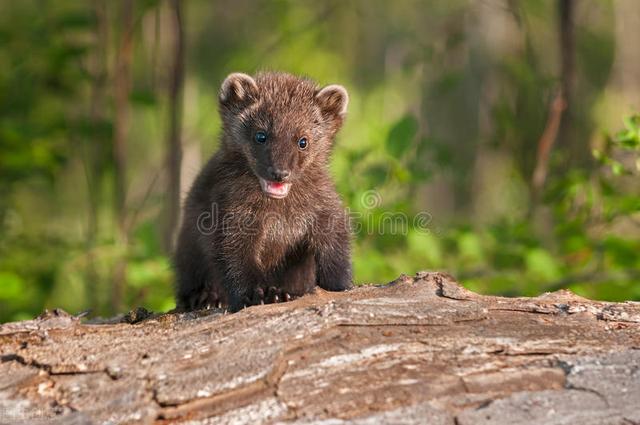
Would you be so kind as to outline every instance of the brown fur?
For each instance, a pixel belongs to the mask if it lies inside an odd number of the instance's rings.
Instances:
[[[340,86],[330,86],[320,89],[312,81],[281,73],[262,73],[253,78],[243,74],[232,74],[223,82],[218,102],[223,125],[220,149],[208,162],[195,181],[187,199],[175,257],[177,276],[177,305],[183,309],[193,309],[223,303],[235,311],[244,305],[302,295],[317,285],[327,290],[344,290],[351,287],[350,236],[348,220],[327,169],[334,138],[342,124],[348,102],[346,90]],[[261,189],[258,177],[271,180],[274,170],[287,170],[291,174],[284,180],[292,184],[288,194],[284,199],[271,199]],[[257,130],[268,133],[267,143],[259,144],[254,139]],[[297,144],[301,137],[307,137],[308,147],[302,151]]]

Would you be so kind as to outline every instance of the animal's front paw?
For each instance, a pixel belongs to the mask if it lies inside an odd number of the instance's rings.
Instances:
[[[268,289],[266,299],[266,303],[275,303],[286,302],[291,300],[295,298],[292,294],[283,289],[274,287],[273,286]]]
[[[232,298],[229,304],[229,310],[232,312],[236,312],[250,306],[266,304],[279,303],[290,301],[299,297],[291,293],[286,290],[272,286],[265,289],[260,287],[256,288],[250,295],[243,296],[236,299]]]

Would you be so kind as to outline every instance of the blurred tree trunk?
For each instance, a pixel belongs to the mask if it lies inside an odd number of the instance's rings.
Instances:
[[[575,83],[575,36],[574,23],[575,5],[574,0],[560,0],[559,7],[559,29],[560,43],[561,65],[561,79],[562,91],[565,101],[569,103],[572,98],[573,91],[573,87]],[[569,116],[567,115],[565,122],[569,122]]]
[[[572,151],[577,148],[573,145],[573,135],[571,131],[571,102],[576,75],[574,62],[575,58],[575,51],[574,16],[575,5],[573,0],[560,0],[558,4],[558,25],[560,64],[560,88],[550,103],[546,126],[538,142],[537,150],[536,163],[531,182],[532,192],[532,200],[531,207],[535,208],[540,199],[549,171],[549,159],[553,147],[558,139],[567,156],[572,157]],[[584,150],[583,146],[578,146],[577,150]]]
[[[640,50],[635,42],[620,42],[616,44],[616,55],[615,70],[613,74],[612,88],[616,90],[619,97],[616,107],[620,110],[619,115],[627,114],[629,105],[640,105]],[[615,32],[617,40],[636,40],[640,39],[640,8],[637,0],[618,0],[613,4],[615,9]]]
[[[106,61],[108,40],[107,31],[106,0],[94,0],[93,5],[96,22],[95,27],[95,37],[96,47],[92,57],[91,67],[92,81],[89,111],[89,119],[93,134],[99,136],[85,141],[84,161],[88,196],[86,248],[87,256],[87,264],[85,281],[90,310],[97,312],[99,307],[98,290],[98,275],[95,264],[95,246],[99,227],[98,216],[98,211],[100,200],[100,184],[102,177],[104,162],[102,148],[101,126],[105,118],[105,85],[107,77],[107,66]]]
[[[154,10],[154,33],[152,50],[151,57],[151,89],[155,94],[156,90],[158,81],[158,66],[161,49],[160,50],[161,28],[161,16],[162,8],[160,3]]]
[[[571,152],[577,149],[573,146],[572,115],[574,111],[573,104],[573,94],[576,77],[575,66],[575,27],[574,23],[575,15],[575,4],[574,0],[560,0],[558,12],[558,28],[560,48],[561,75],[560,76],[560,92],[561,100],[564,105],[564,111],[560,119],[559,139],[562,146],[570,158],[579,158],[584,156],[581,151],[589,151],[583,146],[578,146],[577,152]]]
[[[114,137],[113,143],[114,163],[114,189],[115,213],[118,231],[118,242],[124,251],[115,266],[111,299],[111,306],[114,311],[118,311],[122,305],[124,292],[126,285],[126,253],[128,242],[128,231],[126,223],[126,170],[127,140],[130,114],[129,99],[131,87],[131,66],[133,49],[133,0],[122,0],[120,14],[120,25],[121,29],[120,40],[117,53],[114,80],[115,104]]]
[[[182,155],[181,135],[182,115],[182,101],[184,81],[184,53],[185,47],[183,21],[183,2],[179,0],[172,0],[171,4],[174,33],[174,52],[171,80],[169,90],[169,124],[167,138],[167,156],[166,161],[168,173],[168,190],[165,200],[166,204],[165,208],[166,220],[164,232],[164,247],[167,252],[172,251],[175,232],[179,221],[180,205],[180,174]]]

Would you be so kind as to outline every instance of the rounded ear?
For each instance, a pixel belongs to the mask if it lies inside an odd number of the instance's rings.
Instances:
[[[222,105],[231,106],[245,107],[257,100],[258,96],[258,87],[254,79],[249,75],[242,73],[232,73],[226,77],[222,84],[219,94],[219,100]]]
[[[341,117],[346,114],[349,101],[349,97],[346,89],[340,85],[328,85],[319,90],[316,94],[315,97],[317,103],[320,107],[323,113],[325,113]]]

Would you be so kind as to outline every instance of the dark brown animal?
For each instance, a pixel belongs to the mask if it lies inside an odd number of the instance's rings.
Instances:
[[[174,260],[177,273],[177,308],[189,310],[222,304],[234,311],[251,304],[284,300],[309,292],[317,285],[328,290],[342,291],[351,287],[350,236],[348,219],[327,169],[334,138],[343,123],[348,103],[348,93],[342,86],[332,85],[321,88],[311,81],[282,73],[262,73],[253,78],[247,74],[233,73],[224,80],[219,95],[219,107],[223,125],[220,149],[208,162],[195,181],[188,196]]]

